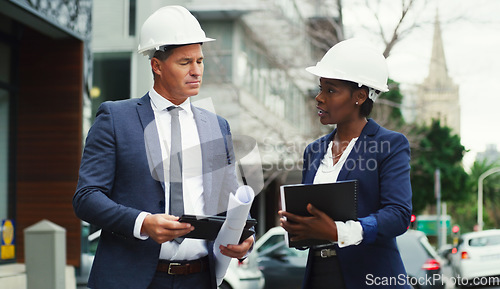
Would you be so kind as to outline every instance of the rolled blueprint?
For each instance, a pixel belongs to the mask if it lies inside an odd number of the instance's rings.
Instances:
[[[245,185],[238,188],[235,194],[230,194],[226,219],[221,228],[214,244],[214,253],[216,261],[216,271],[215,269],[218,287],[221,284],[228,268],[231,258],[221,254],[219,247],[221,245],[226,246],[229,244],[238,244],[240,238],[248,216],[254,197],[254,190],[249,186]]]

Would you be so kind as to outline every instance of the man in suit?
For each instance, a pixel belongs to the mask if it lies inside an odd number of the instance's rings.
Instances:
[[[238,244],[213,248],[213,243],[197,239],[179,238],[195,229],[191,224],[178,222],[180,214],[212,215],[226,211],[229,194],[234,193],[238,187],[229,125],[224,118],[190,104],[189,97],[198,94],[203,77],[203,62],[202,43],[214,40],[206,37],[197,20],[185,8],[178,6],[167,6],[158,10],[147,19],[142,28],[139,52],[149,56],[154,78],[154,86],[143,98],[103,103],[98,110],[95,122],[89,131],[81,163],[78,185],[73,200],[76,215],[83,220],[102,228],[101,236],[89,280],[88,286],[93,289],[124,289],[205,288],[216,289],[214,249],[219,249],[223,255],[235,258],[244,258],[253,243],[253,236]]]

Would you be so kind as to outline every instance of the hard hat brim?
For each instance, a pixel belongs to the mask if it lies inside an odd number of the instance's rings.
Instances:
[[[311,66],[306,68],[305,70],[312,74],[322,78],[335,79],[353,82],[362,84],[382,92],[386,92],[389,91],[387,84],[385,87],[380,87],[376,85],[370,84],[369,82],[356,79],[353,79],[353,78],[346,75],[340,71],[332,71],[330,68],[328,71],[317,66]]]
[[[180,43],[165,43],[159,46],[154,44],[148,46],[142,47],[139,45],[137,53],[142,53],[142,54],[146,53],[151,50],[159,50],[159,48],[163,46],[174,45],[187,45],[199,43],[203,43],[208,42],[215,41],[216,39],[205,37],[204,39],[189,41],[184,42]]]

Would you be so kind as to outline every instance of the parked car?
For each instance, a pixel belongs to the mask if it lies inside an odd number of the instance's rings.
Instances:
[[[408,277],[408,282],[413,288],[424,289],[430,289],[445,288],[445,284],[441,270],[441,260],[437,253],[428,241],[427,237],[423,232],[414,230],[409,230],[396,238],[397,243]]]
[[[265,289],[300,289],[302,284],[308,254],[308,250],[298,250],[287,246],[284,238],[285,230],[280,227],[274,227],[269,230],[257,240],[254,250],[258,253],[258,263],[259,269],[263,272],[265,281]]]
[[[500,279],[499,274],[500,276],[500,230],[496,229],[488,230],[463,234],[460,238],[458,243],[456,252],[451,256],[451,264],[455,277],[459,277],[462,281],[462,284],[474,285],[475,280],[474,279],[478,277],[486,277],[495,276],[497,277],[496,282]],[[488,282],[488,285],[493,285],[492,282]]]
[[[451,244],[445,244],[437,250],[438,255],[447,263],[451,262],[451,257],[453,252],[454,246]]]
[[[308,250],[299,250],[287,247],[284,239],[285,231],[280,227],[274,227],[264,234],[256,243],[255,248],[258,254],[258,258],[259,268],[263,271],[265,280],[265,289],[278,289],[301,288],[307,260]],[[441,273],[441,261],[435,250],[429,243],[427,238],[424,233],[419,231],[410,230],[397,238],[397,243],[409,277],[409,283],[415,288],[421,289],[440,288],[446,287]],[[428,282],[430,276],[436,282]]]
[[[82,221],[82,237],[85,239],[82,239],[82,247],[81,262],[80,267],[76,268],[75,275],[77,286],[87,285],[90,272],[96,251],[97,245],[99,238],[100,234],[100,230],[96,232],[89,234],[90,228],[90,224]]]
[[[257,260],[257,253],[254,251],[248,255],[248,257],[242,262],[233,258],[230,263],[222,284],[219,287],[219,289],[263,289],[265,280],[263,275],[261,271],[259,270]]]
[[[263,289],[264,285],[264,276],[258,267],[256,251],[252,251],[243,262],[239,262],[238,260],[233,258],[230,263],[222,284],[220,285],[219,289]],[[82,261],[76,277],[78,285],[86,285],[89,277],[90,271],[100,236],[101,230],[98,230],[88,236],[88,247],[87,252],[82,253]]]

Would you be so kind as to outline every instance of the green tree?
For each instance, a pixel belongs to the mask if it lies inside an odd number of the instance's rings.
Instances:
[[[451,129],[441,125],[439,120],[434,120],[430,127],[423,127],[419,128],[417,134],[424,134],[419,143],[418,147],[413,149],[411,165],[412,166],[411,175],[413,198],[413,209],[415,213],[421,212],[427,205],[435,203],[436,199],[434,195],[434,176],[436,168],[440,170],[441,191],[442,201],[446,201],[459,202],[467,199],[470,192],[470,183],[468,180],[468,176],[462,165],[462,161],[463,157],[466,152],[465,147],[461,145],[459,135],[451,135]]]
[[[373,110],[371,116],[378,123],[383,126],[390,129],[395,130],[403,126],[405,122],[401,111],[401,107],[403,96],[399,88],[399,83],[392,80],[393,79],[388,79],[388,85],[390,89],[388,92],[382,93],[374,104]]]
[[[468,228],[472,229],[470,224],[475,225],[477,222],[477,201],[478,181],[480,176],[485,172],[489,170],[500,166],[500,161],[493,162],[489,160],[484,159],[482,160],[476,160],[470,169],[469,180],[471,192],[469,198],[470,202],[463,202],[455,204],[454,205],[456,212],[452,211],[454,220],[455,218],[458,223],[462,224]],[[484,202],[483,207],[484,208],[483,213],[484,229],[496,228],[500,227],[500,213],[498,210],[498,205],[500,202],[500,173],[489,175],[483,182],[483,198]]]

